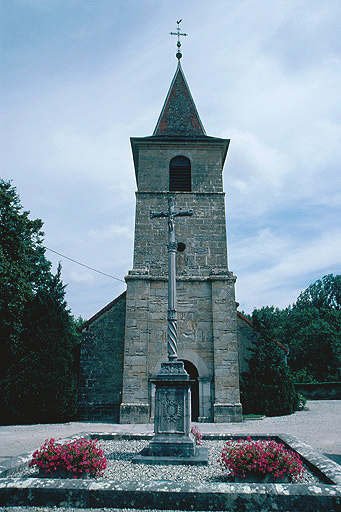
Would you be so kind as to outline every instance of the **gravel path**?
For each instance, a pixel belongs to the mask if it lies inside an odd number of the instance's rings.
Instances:
[[[297,412],[289,416],[274,417],[231,424],[224,423],[218,424],[209,423],[205,424],[197,424],[202,433],[216,432],[236,434],[263,433],[276,434],[280,433],[293,435],[322,452],[329,454],[341,456],[341,400],[317,400],[307,402],[307,410]],[[63,438],[82,432],[113,432],[136,433],[153,432],[153,425],[130,425],[73,422],[64,424],[0,426],[0,460],[7,457],[16,456],[33,451],[44,443],[45,439],[52,437]]]

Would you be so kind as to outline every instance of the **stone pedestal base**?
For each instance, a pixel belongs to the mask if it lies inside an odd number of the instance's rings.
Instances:
[[[196,448],[194,440],[189,437],[184,435],[169,434],[167,435],[155,435],[149,446],[147,450],[148,454],[158,457],[168,457],[172,456],[179,457],[190,457],[195,455]]]
[[[149,423],[149,405],[147,404],[125,403],[120,404],[120,424],[134,424]]]
[[[242,408],[242,404],[232,404],[214,403],[214,423],[225,423],[239,422],[243,421]]]
[[[175,361],[162,363],[160,373],[151,381],[155,383],[156,390],[155,397],[155,422],[154,420],[155,433],[154,437],[147,448],[134,458],[133,462],[142,462],[152,464],[184,464],[193,463],[203,464],[207,463],[207,456],[202,451],[200,458],[196,453],[196,448],[194,438],[190,431],[190,415],[191,407],[190,390],[191,382],[182,361]]]
[[[196,448],[195,455],[186,457],[184,456],[160,456],[150,455],[149,448],[145,448],[147,449],[141,451],[141,453],[135,456],[132,461],[134,463],[138,463],[150,465],[208,465],[208,448]]]

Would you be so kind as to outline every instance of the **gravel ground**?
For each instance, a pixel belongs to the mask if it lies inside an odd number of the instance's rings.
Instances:
[[[148,441],[106,441],[100,442],[103,448],[108,461],[108,467],[104,476],[97,480],[111,479],[120,481],[131,480],[167,480],[197,482],[213,482],[224,481],[223,471],[217,461],[221,453],[224,442],[218,441],[203,441],[202,446],[209,449],[209,466],[153,466],[141,464],[132,464],[131,460],[133,456],[147,446]],[[69,507],[5,507],[1,509],[4,512],[120,512],[146,512],[145,510],[137,509],[129,509],[103,508],[89,509]],[[318,482],[317,478],[306,472],[302,483],[309,483]],[[147,512],[178,512],[153,509]],[[31,470],[30,475],[34,474]]]
[[[202,433],[213,433],[250,434],[254,433],[283,434],[293,435],[315,448],[328,455],[341,456],[341,431],[340,427],[341,409],[341,400],[316,400],[307,402],[307,410],[294,412],[291,416],[272,417],[240,423],[217,423],[197,424]],[[82,432],[112,432],[135,433],[153,432],[153,424],[133,425],[71,422],[63,424],[21,425],[0,426],[0,461],[12,456],[16,456],[33,451],[42,445],[47,438],[64,438]]]
[[[189,466],[187,465],[170,465],[160,466],[141,464],[134,464],[131,462],[132,458],[148,445],[148,441],[129,440],[127,441],[102,441],[101,444],[108,462],[108,466],[103,476],[96,479],[99,480],[104,480],[108,479],[119,482],[126,481],[159,480],[168,480],[180,482],[191,482],[195,483],[208,482],[220,482],[229,481],[227,471],[222,468],[217,461],[221,454],[222,449],[224,445],[224,441],[211,441],[203,440],[201,447],[208,448],[209,456],[208,465]],[[302,479],[297,483],[318,483],[319,479],[306,470]],[[24,473],[29,477],[36,477],[38,473],[35,467]]]

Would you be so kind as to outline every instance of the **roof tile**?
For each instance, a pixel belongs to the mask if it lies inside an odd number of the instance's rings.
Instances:
[[[154,136],[178,136],[201,137],[206,135],[205,131],[196,108],[183,72],[179,62],[167,96],[153,135]]]

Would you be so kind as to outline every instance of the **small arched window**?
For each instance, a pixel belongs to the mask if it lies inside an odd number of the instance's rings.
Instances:
[[[187,157],[181,156],[176,156],[170,161],[169,170],[169,191],[191,191],[191,165],[190,161]]]

